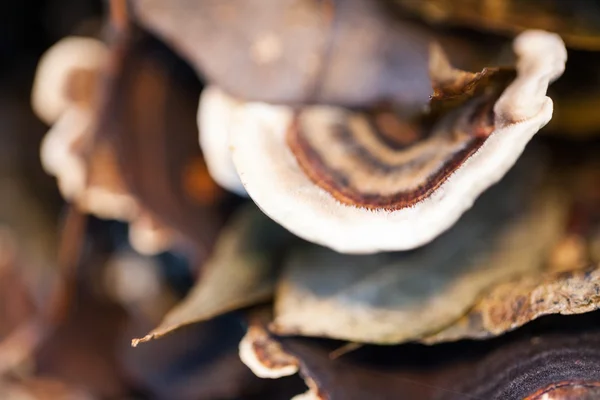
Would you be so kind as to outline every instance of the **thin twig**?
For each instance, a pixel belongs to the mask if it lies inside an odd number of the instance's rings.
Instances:
[[[113,28],[118,31],[122,31],[128,28],[129,20],[129,14],[126,0],[109,0],[109,4],[110,22]]]

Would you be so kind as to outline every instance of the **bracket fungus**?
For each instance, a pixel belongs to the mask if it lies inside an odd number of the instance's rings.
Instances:
[[[131,195],[122,178],[122,173],[117,161],[115,146],[105,140],[96,140],[95,135],[98,125],[98,108],[101,98],[99,83],[107,67],[111,49],[99,40],[86,37],[67,37],[56,44],[44,54],[38,66],[32,93],[32,107],[40,119],[52,126],[41,143],[41,160],[45,171],[56,177],[61,193],[66,200],[75,202],[79,208],[98,217],[132,222],[129,230],[130,242],[137,251],[143,254],[154,254],[162,252],[171,244],[172,232],[156,223],[155,219],[139,205],[138,201]]]
[[[96,73],[107,60],[108,52],[106,45],[99,40],[93,38],[72,36],[62,39],[44,53],[38,65],[32,91],[32,107],[39,118],[49,125],[53,124],[74,102],[70,95],[74,92],[69,90],[68,86],[75,81],[79,81],[80,85],[84,83],[82,79],[77,79],[77,74],[81,78],[88,74]]]
[[[37,68],[31,96],[32,107],[37,116],[48,125],[53,125],[43,140],[41,148],[41,161],[45,170],[58,178],[58,185],[64,197],[72,199],[84,191],[86,170],[85,161],[75,148],[82,145],[92,128],[94,117],[92,103],[96,94],[94,76],[100,71],[107,59],[109,49],[100,41],[92,38],[78,37],[68,37],[58,42],[43,55]]]
[[[368,114],[352,112],[341,108],[318,106],[305,108],[295,113],[289,108],[249,102],[237,116],[239,129],[232,130],[230,140],[234,164],[249,195],[267,215],[300,237],[344,253],[371,253],[381,251],[406,250],[426,244],[453,225],[482,192],[498,181],[514,164],[533,135],[552,119],[552,100],[546,96],[548,85],[563,73],[567,55],[563,42],[557,35],[541,31],[527,31],[516,38],[513,47],[518,59],[516,66],[517,76],[504,90],[498,93],[504,74],[501,70],[484,69],[480,74],[469,74],[451,68],[434,46],[430,60],[434,93],[429,113],[415,127],[391,116],[381,116],[378,121]],[[441,72],[435,70],[436,64],[442,68]]]

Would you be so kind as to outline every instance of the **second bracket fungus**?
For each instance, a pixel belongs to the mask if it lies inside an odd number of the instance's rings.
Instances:
[[[204,155],[208,170],[212,178],[221,186],[241,196],[247,195],[231,159],[229,148],[229,132],[236,127],[232,124],[236,113],[245,103],[228,96],[215,86],[211,86],[204,89],[201,95],[197,118],[198,125],[200,133],[199,138],[200,145]]]
[[[290,108],[250,102],[236,116],[236,125],[243,128],[229,131],[234,164],[249,195],[267,215],[300,237],[345,253],[372,253],[380,251],[408,250],[426,244],[453,225],[482,192],[501,179],[517,160],[534,134],[551,120],[553,107],[551,99],[546,96],[548,85],[562,74],[567,56],[564,44],[557,35],[541,31],[527,31],[516,38],[513,47],[517,56],[516,77],[512,82],[511,70],[485,69],[476,75],[451,68],[439,47],[432,46],[430,66],[434,92],[428,112],[415,121],[404,120],[392,112],[360,113],[334,107],[313,106],[294,113]]]

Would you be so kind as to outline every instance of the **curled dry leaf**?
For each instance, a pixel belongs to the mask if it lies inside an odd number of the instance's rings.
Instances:
[[[562,232],[566,215],[565,205],[557,188],[542,189],[522,173],[533,166],[523,163],[501,183],[482,196],[471,210],[464,215],[455,226],[428,245],[408,253],[383,253],[375,255],[343,255],[321,247],[312,246],[301,249],[290,256],[278,285],[275,303],[275,319],[271,328],[278,334],[296,334],[327,337],[360,342],[388,344],[414,340],[435,332],[457,320],[469,310],[480,294],[499,282],[540,269],[545,256]],[[540,190],[534,197],[528,194],[532,186]]]
[[[101,41],[92,38],[72,36],[64,38],[47,50],[39,61],[32,90],[32,107],[39,118],[49,125],[54,124],[68,108],[72,108],[73,103],[88,104],[90,100],[88,96],[84,99],[77,95],[83,90],[89,92],[89,75],[97,73],[99,68],[106,62],[108,50]]]
[[[166,315],[160,325],[142,339],[134,339],[133,345],[160,337],[185,325],[207,320],[221,314],[267,300],[272,296],[279,269],[279,260],[282,248],[292,236],[269,219],[252,205],[242,209],[232,216],[232,220],[220,235],[211,256],[203,266],[203,272],[198,282],[183,302],[178,305]]]
[[[107,71],[105,96],[102,105],[97,135],[99,140],[106,140],[113,146],[127,189],[154,220],[149,227],[158,224],[173,231],[178,239],[192,243],[195,257],[205,258],[222,222],[223,213],[216,208],[217,200],[223,200],[221,190],[210,177],[197,144],[198,132],[196,124],[197,104],[201,86],[194,72],[166,46],[148,34],[132,26],[129,30],[120,33],[111,45],[111,69]],[[160,239],[148,232],[150,238]]]
[[[364,106],[376,101],[391,99],[407,108],[421,108],[427,101],[430,91],[427,69],[428,45],[434,34],[423,26],[399,18],[381,3],[368,0],[355,0],[315,2],[311,0],[246,0],[216,1],[172,0],[168,2],[157,0],[136,0],[132,2],[137,18],[141,24],[163,38],[183,55],[208,80],[236,96],[252,100],[286,104],[297,104],[309,101],[350,106]],[[486,48],[475,49],[471,46],[453,39],[447,34],[437,38],[450,47],[457,61],[468,64],[486,52]],[[313,93],[313,86],[319,81],[319,89]]]
[[[336,359],[330,359],[331,343],[297,338],[268,337],[269,345],[279,349],[272,360],[268,358],[273,352],[264,352],[260,354],[264,366],[275,364],[278,360],[287,359],[290,369],[295,366],[311,390],[295,399],[361,400],[365,398],[396,399],[400,393],[403,398],[426,400],[490,399],[494,400],[515,399],[592,399],[600,381],[600,354],[597,348],[600,338],[597,332],[589,328],[594,325],[589,318],[582,329],[576,329],[566,334],[546,334],[531,339],[531,332],[525,332],[505,338],[474,345],[463,342],[436,346],[423,346],[411,345],[384,347],[368,346]],[[561,397],[574,393],[579,393],[583,397]],[[250,340],[255,336],[248,333],[244,340]],[[259,336],[259,344],[267,340]]]
[[[478,299],[475,305],[466,315],[449,327],[429,337],[425,337],[422,341],[429,344],[466,338],[476,338],[480,339],[501,334],[519,327],[541,316],[551,314],[578,314],[598,310],[600,302],[600,264],[585,270],[570,271],[557,274],[547,273],[528,276],[515,280],[502,283],[492,288]]]
[[[432,74],[435,90],[430,114],[435,121],[420,122],[414,130],[401,120],[379,114],[379,121],[344,109],[328,107],[307,108],[294,116],[291,109],[250,102],[239,115],[238,126],[245,128],[230,131],[233,160],[248,194],[270,217],[300,237],[344,253],[365,253],[410,249],[426,244],[454,224],[480,194],[500,179],[516,161],[533,135],[551,119],[553,102],[545,95],[548,85],[562,73],[567,56],[564,45],[557,35],[532,30],[519,36],[513,44],[518,58],[516,79],[502,91],[503,74],[485,70],[479,74],[467,74],[454,70],[434,50],[432,60],[434,66],[441,65],[445,70]],[[441,105],[457,104],[448,111]]]
[[[597,3],[584,0],[577,0],[566,2],[559,0],[540,1],[534,0],[488,0],[483,2],[475,0],[464,0],[450,3],[443,0],[394,0],[405,10],[411,12],[430,22],[469,26],[483,30],[514,34],[529,29],[542,29],[560,34],[568,46],[580,49],[591,50],[600,50],[600,30],[597,22],[600,17],[600,8]]]

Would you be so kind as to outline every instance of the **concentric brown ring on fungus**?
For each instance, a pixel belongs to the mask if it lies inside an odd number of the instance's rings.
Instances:
[[[425,120],[406,123],[391,111],[380,111],[369,114],[359,114],[326,109],[303,112],[295,120],[287,136],[287,143],[305,174],[314,182],[344,204],[374,210],[394,211],[410,207],[430,197],[469,158],[481,148],[494,129],[494,118],[493,105],[513,77],[512,71],[485,70],[477,74],[467,74],[469,83],[461,82],[453,84],[460,91],[457,95],[451,92],[453,88],[435,87],[430,111],[439,115],[431,115]],[[463,103],[460,111],[442,116],[446,110],[438,110],[446,99],[453,103]],[[429,119],[442,118],[431,127]]]
[[[450,67],[441,53],[434,48],[430,61],[434,92],[429,113],[413,127],[389,116],[374,118],[335,107],[309,107],[294,115],[290,109],[251,102],[237,116],[239,129],[232,130],[230,141],[235,166],[249,195],[266,214],[300,237],[341,252],[356,253],[412,249],[428,242],[453,225],[483,191],[496,182],[510,169],[534,134],[551,119],[553,102],[545,96],[548,85],[562,73],[566,59],[566,49],[558,36],[540,31],[529,31],[515,39],[514,49],[518,57],[516,78],[500,93],[503,73],[486,70],[478,74],[468,74]]]

